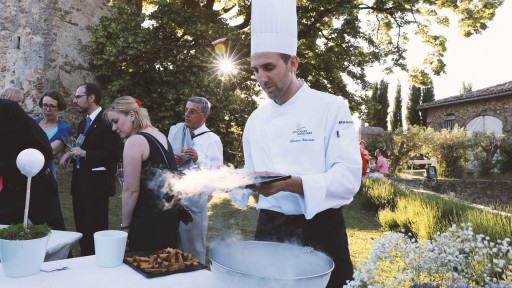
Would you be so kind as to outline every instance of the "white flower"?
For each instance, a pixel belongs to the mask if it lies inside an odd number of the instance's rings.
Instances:
[[[409,287],[414,283],[422,283],[431,282],[446,288],[455,283],[465,283],[470,286],[478,284],[495,283],[510,285],[505,287],[512,287],[512,249],[508,244],[511,240],[507,238],[501,241],[492,242],[484,235],[474,235],[470,223],[459,227],[452,225],[448,232],[436,234],[432,240],[424,240],[417,242],[412,238],[399,233],[385,233],[373,242],[371,255],[368,260],[360,262],[354,274],[354,281],[350,282],[348,287]],[[496,278],[496,273],[504,278]]]

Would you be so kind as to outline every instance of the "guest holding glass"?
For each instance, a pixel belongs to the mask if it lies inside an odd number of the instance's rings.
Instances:
[[[106,110],[105,117],[112,126],[112,130],[117,133],[125,142],[123,157],[123,165],[124,181],[122,195],[122,218],[121,229],[128,232],[128,245],[131,250],[154,249],[169,247],[177,247],[179,240],[179,213],[181,205],[177,204],[168,209],[163,209],[164,197],[163,190],[165,186],[165,171],[177,172],[177,167],[172,149],[167,137],[152,125],[147,111],[137,99],[129,96],[124,96],[116,99]]]
[[[76,146],[63,155],[60,164],[68,163],[73,158],[73,170],[71,180],[71,191],[76,231],[84,234],[80,241],[80,248],[81,256],[95,255],[94,240],[94,232],[108,229],[109,198],[115,195],[115,165],[120,159],[122,148],[122,142],[118,135],[114,133],[103,119],[104,111],[101,106],[103,95],[101,88],[96,83],[84,83],[77,88],[73,102],[81,113],[86,115],[78,125]],[[79,142],[79,138],[84,139]]]
[[[66,123],[58,119],[59,112],[67,109],[67,105],[63,96],[58,91],[50,91],[43,94],[38,103],[39,107],[41,107],[44,115],[36,119],[36,121],[46,134],[51,144],[53,156],[55,157],[66,148],[63,138],[68,137],[71,132],[70,126]],[[51,161],[49,168],[55,178],[56,176],[55,161]]]

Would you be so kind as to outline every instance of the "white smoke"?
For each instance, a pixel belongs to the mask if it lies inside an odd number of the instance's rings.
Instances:
[[[244,189],[246,185],[253,183],[254,178],[247,170],[239,169],[235,169],[231,166],[222,166],[216,169],[185,170],[184,175],[168,174],[166,191],[171,194],[180,198],[192,197],[201,195],[202,194],[210,194],[216,191],[222,191],[227,192],[235,190],[240,190]]]

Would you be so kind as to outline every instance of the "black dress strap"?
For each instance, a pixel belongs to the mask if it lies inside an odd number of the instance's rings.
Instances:
[[[138,134],[142,136],[147,140],[150,147],[150,155],[147,159],[153,162],[158,159],[163,159],[161,158],[152,156],[151,153],[155,149],[160,151],[166,163],[156,163],[159,164],[165,164],[167,169],[176,173],[177,169],[177,165],[175,161],[174,156],[172,149],[166,149],[158,140],[157,138],[150,134],[146,132],[139,132]],[[170,148],[171,146],[168,140],[167,141],[168,147]]]

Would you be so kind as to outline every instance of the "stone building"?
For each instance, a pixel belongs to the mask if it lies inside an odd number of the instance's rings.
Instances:
[[[94,81],[94,77],[88,70],[89,49],[88,44],[91,31],[98,22],[100,17],[109,14],[108,0],[0,0],[0,89],[7,87],[16,87],[21,89],[25,92],[26,102],[26,111],[34,116],[40,115],[41,111],[37,104],[40,95],[49,90],[56,90],[61,92],[71,103],[76,87],[86,81]],[[78,115],[72,111],[64,111],[61,116],[72,122],[76,122]]]
[[[512,136],[512,81],[504,83],[468,93],[421,104],[417,108],[427,120],[427,126],[439,130],[444,128],[448,129],[452,129],[457,125],[471,131],[483,131],[494,132],[498,135],[504,134]]]

